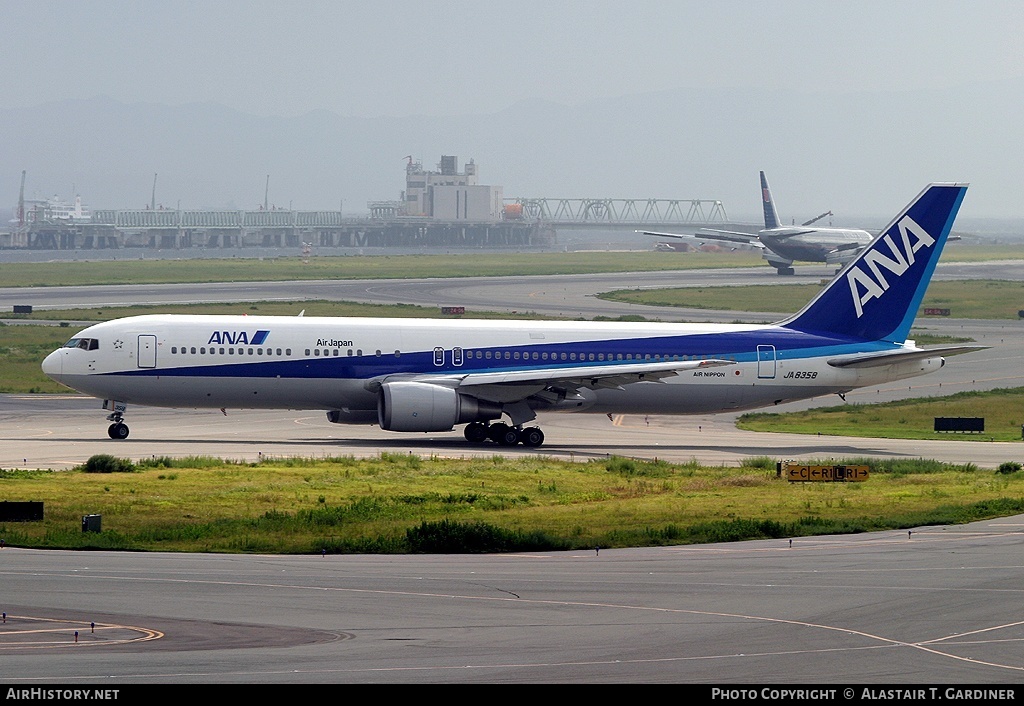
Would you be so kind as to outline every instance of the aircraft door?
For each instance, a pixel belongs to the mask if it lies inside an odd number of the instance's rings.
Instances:
[[[139,368],[156,368],[157,344],[157,337],[154,335],[138,335],[138,341],[137,364]]]
[[[776,375],[776,350],[774,346],[770,345],[757,345],[758,379],[773,379]]]

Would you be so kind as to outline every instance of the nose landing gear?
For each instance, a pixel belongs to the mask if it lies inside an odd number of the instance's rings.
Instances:
[[[115,412],[107,416],[107,420],[112,422],[108,428],[107,432],[110,439],[121,440],[126,439],[129,435],[129,427],[123,421],[123,413],[119,412]]]

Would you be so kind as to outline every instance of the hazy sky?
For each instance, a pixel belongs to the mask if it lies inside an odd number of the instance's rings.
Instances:
[[[491,113],[520,101],[539,98],[566,103],[686,87],[833,88],[837,91],[947,86],[1024,75],[1024,3],[1014,0],[854,0],[844,2],[813,0],[516,1],[478,0],[287,0],[0,0],[0,25],[5,29],[0,58],[3,86],[0,107],[27,107],[58,99],[109,96],[121,101],[170,104],[213,101],[252,114],[293,116],[320,108],[350,117]]]

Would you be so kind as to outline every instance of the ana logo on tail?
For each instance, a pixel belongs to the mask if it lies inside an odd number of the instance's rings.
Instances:
[[[900,238],[898,243],[893,240],[892,234],[887,234],[878,242],[887,244],[893,256],[892,258],[878,250],[879,245],[864,254],[860,263],[850,268],[846,275],[858,319],[863,315],[863,305],[872,298],[880,298],[891,287],[882,269],[888,270],[898,278],[916,262],[915,255],[920,249],[933,246],[936,240],[909,216],[904,216],[898,223]],[[871,273],[861,270],[861,264],[866,265]],[[911,243],[911,234],[916,239]]]

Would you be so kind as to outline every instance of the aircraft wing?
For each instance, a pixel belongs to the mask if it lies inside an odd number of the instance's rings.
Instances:
[[[801,226],[808,226],[812,225],[819,220],[827,216],[834,216],[833,211],[829,210],[809,220],[802,223]]]
[[[843,356],[831,359],[826,362],[831,366],[841,368],[849,367],[854,368],[878,367],[942,356],[951,356],[989,348],[989,346],[975,345],[965,345],[926,349],[910,349]]]
[[[651,231],[636,231],[645,235],[681,239],[714,240],[742,244],[760,248],[766,247],[759,240],[756,234],[733,231],[702,229],[696,233],[690,234],[681,234]]]
[[[367,387],[372,388],[393,380],[413,381],[441,385],[458,389],[481,398],[498,400],[506,402],[525,398],[538,391],[548,388],[573,389],[620,388],[624,385],[637,382],[656,382],[689,370],[730,365],[735,365],[733,361],[721,359],[707,359],[696,361],[674,361],[644,362],[590,366],[556,367],[526,370],[436,375],[391,376],[367,382]]]
[[[700,230],[697,237],[704,239],[708,239],[747,245],[760,248],[765,248],[765,245],[761,242],[756,234],[732,231],[714,229]]]
[[[663,378],[674,376],[683,371],[700,368],[733,365],[732,361],[717,359],[696,361],[674,361],[596,366],[584,366],[503,372],[481,373],[470,373],[459,379],[458,388],[486,385],[519,384],[540,384],[579,388],[616,388],[629,383],[645,381],[659,381]]]
[[[784,232],[779,232],[783,229],[776,229],[770,233],[773,241],[783,241],[798,236],[810,234],[816,232],[816,229],[811,228],[803,230],[798,230],[791,228],[786,228]]]
[[[684,234],[660,232],[648,231],[635,231],[645,235],[673,238],[676,239],[697,238],[696,234]]]

